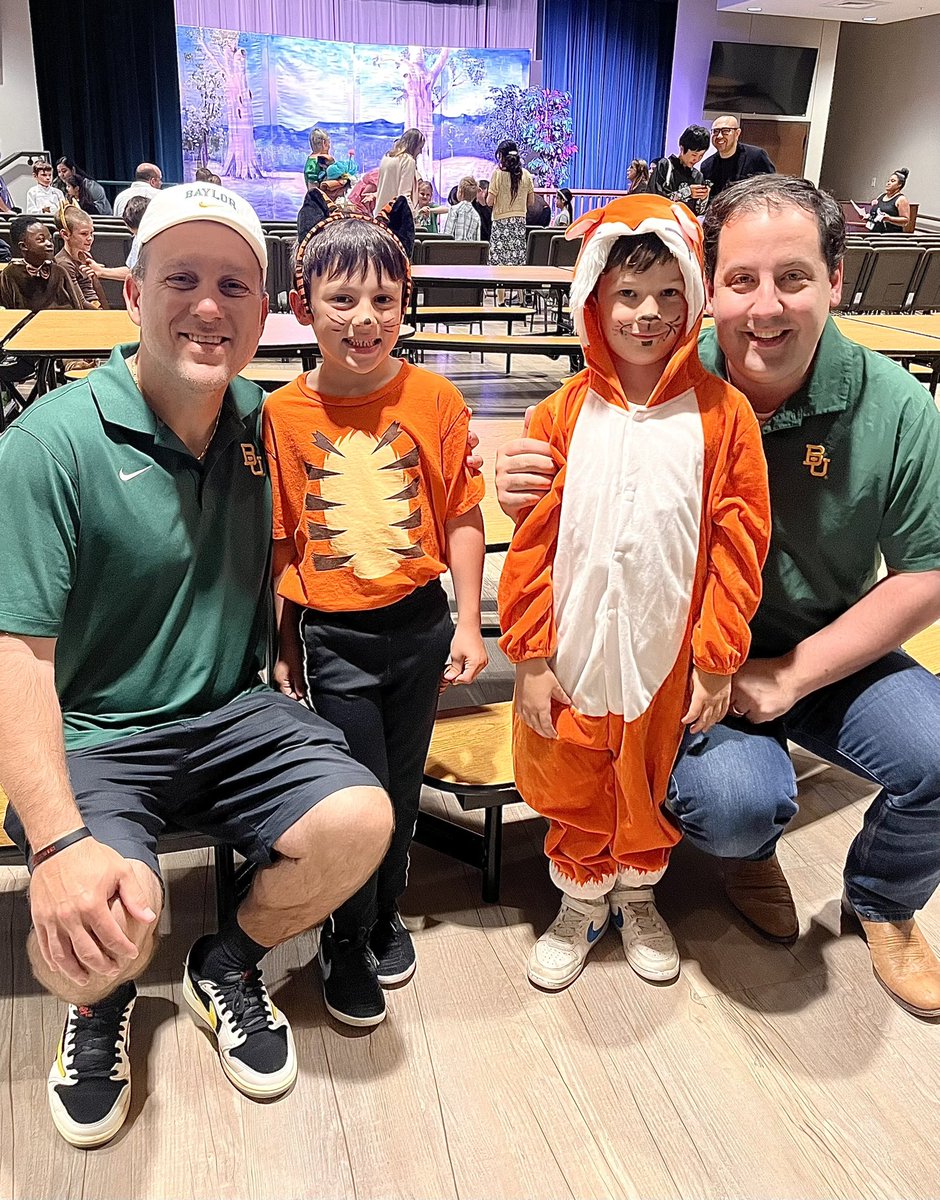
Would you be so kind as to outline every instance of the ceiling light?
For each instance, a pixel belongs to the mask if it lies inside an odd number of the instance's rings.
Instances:
[[[872,16],[862,18],[863,22],[868,23],[876,22],[879,18]]]
[[[748,7],[747,10],[748,12],[757,13],[762,12],[762,7]]]

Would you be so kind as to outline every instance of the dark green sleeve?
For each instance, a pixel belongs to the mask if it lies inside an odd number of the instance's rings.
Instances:
[[[879,542],[887,567],[897,572],[916,572],[940,568],[940,414],[925,392],[922,400],[919,396],[905,407],[898,430],[887,502],[879,533]]]
[[[41,441],[21,425],[15,424],[0,439],[0,509],[6,516],[0,524],[0,631],[34,637],[57,637],[75,575],[79,529],[79,502],[77,480]]]

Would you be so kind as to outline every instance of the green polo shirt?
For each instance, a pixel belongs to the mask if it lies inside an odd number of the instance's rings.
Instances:
[[[57,640],[55,670],[68,750],[87,747],[212,711],[244,693],[258,689],[267,625],[271,517],[270,490],[258,428],[263,392],[249,381],[236,379],[225,394],[220,423],[202,464],[144,402],[122,360],[137,347],[119,346],[105,365],[82,380],[50,393],[27,410],[0,439],[0,631]]]
[[[762,427],[771,494],[772,540],[763,575],[763,598],[751,625],[755,658],[781,655],[840,616],[876,584],[882,559],[892,572],[918,572],[940,568],[940,415],[927,391],[900,365],[843,337],[830,318],[824,328],[809,379]],[[725,363],[713,328],[701,333],[698,352],[706,369],[726,379]]]

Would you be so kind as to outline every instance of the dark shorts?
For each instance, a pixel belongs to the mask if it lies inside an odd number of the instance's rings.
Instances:
[[[350,786],[381,787],[373,774],[350,757],[343,734],[336,727],[298,703],[273,691],[244,696],[207,715],[67,754],[71,783],[83,819],[95,838],[128,858],[143,861],[159,876],[156,842],[166,825],[200,832],[232,846],[255,864],[272,862],[276,840],[325,797]],[[9,807],[5,824],[9,837],[27,853],[26,838],[17,816]]]

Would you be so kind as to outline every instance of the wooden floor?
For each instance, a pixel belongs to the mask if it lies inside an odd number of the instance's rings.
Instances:
[[[301,1063],[295,1090],[276,1104],[253,1104],[230,1087],[207,1040],[188,1017],[180,986],[183,959],[192,940],[214,924],[211,873],[201,852],[167,858],[168,899],[160,951],[145,977],[133,1019],[131,1120],[113,1144],[89,1154],[73,1150],[52,1130],[44,1088],[64,1009],[31,981],[23,949],[28,919],[25,870],[0,868],[0,1196],[28,1200],[167,1198],[496,1200],[534,1198],[924,1198],[940,1196],[940,1029],[906,1015],[876,986],[863,942],[839,928],[840,870],[873,788],[836,768],[802,778],[799,813],[779,849],[799,907],[802,936],[793,948],[768,945],[723,902],[713,862],[681,844],[657,893],[683,954],[682,977],[666,988],[645,983],[628,969],[615,934],[603,938],[579,981],[554,997],[534,990],[524,976],[528,950],[558,905],[541,853],[542,823],[520,805],[508,810],[501,905],[482,906],[477,872],[415,846],[405,908],[420,963],[413,983],[389,994],[390,1018],[369,1035],[333,1024],[322,1003],[313,934],[277,949],[265,963],[274,1001],[291,1017]],[[514,381],[515,410],[555,387],[562,365],[548,362]],[[922,916],[933,944],[940,944],[940,898]],[[474,404],[493,414],[486,380],[476,367]],[[492,370],[494,394],[502,392],[501,363]]]

